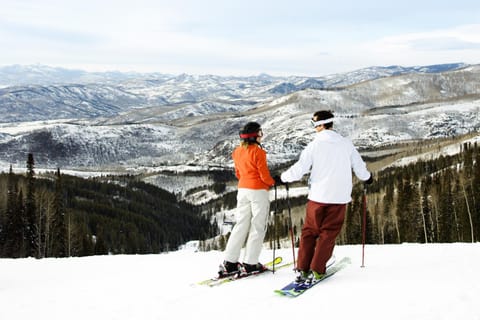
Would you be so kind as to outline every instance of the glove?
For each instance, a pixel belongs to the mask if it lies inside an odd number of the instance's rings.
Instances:
[[[275,181],[275,185],[282,185],[286,184],[282,181],[280,176],[278,175],[274,176],[273,178]]]
[[[369,185],[373,183],[373,174],[371,174],[368,180],[364,181],[365,186],[366,185]]]

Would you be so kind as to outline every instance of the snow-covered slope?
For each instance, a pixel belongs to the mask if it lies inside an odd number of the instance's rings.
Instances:
[[[194,285],[199,281],[215,275],[218,264],[224,259],[221,251],[194,252],[194,246],[182,251],[156,255],[127,255],[53,259],[0,259],[0,319],[41,319],[60,320],[111,319],[122,320],[140,319],[144,320],[171,319],[244,319],[252,317],[262,319],[295,319],[315,316],[324,319],[393,320],[416,319],[428,320],[449,319],[479,320],[480,308],[477,297],[480,290],[480,244],[448,244],[367,245],[365,249],[365,267],[361,268],[361,246],[337,246],[334,253],[338,260],[347,255],[353,260],[351,265],[298,298],[292,299],[275,295],[273,290],[282,286],[294,278],[294,272],[288,268],[279,270],[275,273],[238,281],[213,288]],[[292,251],[288,248],[276,251],[277,256],[281,255],[286,261],[292,261]],[[271,250],[263,250],[261,257],[262,263],[272,258]]]

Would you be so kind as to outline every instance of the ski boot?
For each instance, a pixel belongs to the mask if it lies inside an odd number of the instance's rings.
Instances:
[[[267,270],[267,269],[263,264],[259,263],[255,264],[251,264],[243,263],[240,269],[240,273],[239,275],[240,277],[254,274],[261,273]]]
[[[223,278],[233,276],[235,276],[241,272],[241,264],[237,262],[233,262],[225,261],[219,266],[218,276],[219,278]]]
[[[295,283],[299,284],[304,283],[307,281],[311,273],[310,271],[305,271],[299,270],[298,269],[299,273],[295,279]]]

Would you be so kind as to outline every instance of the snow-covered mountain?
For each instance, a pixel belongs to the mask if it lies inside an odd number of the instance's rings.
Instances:
[[[112,71],[110,72],[89,72],[81,70],[68,69],[37,64],[38,65],[14,65],[0,66],[0,87],[31,85],[74,84],[103,83],[118,83],[126,81],[135,81],[141,79],[146,81],[153,80],[160,82],[174,78],[181,79],[194,79],[199,76],[193,76],[185,74],[179,75],[164,74],[159,72],[151,73],[125,72]],[[321,87],[341,86],[378,78],[409,73],[435,73],[459,69],[468,66],[463,63],[453,63],[436,65],[407,67],[399,66],[389,66],[385,67],[379,66],[366,68],[342,74],[335,74],[313,78],[291,77],[280,78],[288,85],[293,85],[287,81],[290,79],[299,78],[309,82],[316,82],[317,85],[327,83]],[[211,75],[207,75],[202,77],[247,79],[253,77],[220,77]],[[305,83],[298,87],[292,87],[292,92],[306,87]],[[268,79],[273,77],[266,74],[262,74],[257,77]]]
[[[265,74],[247,77],[223,77],[212,75],[169,75],[157,73],[146,74],[113,72],[91,73],[79,70],[70,70],[39,65],[27,66],[14,65],[0,68],[0,111],[3,115],[0,122],[16,122],[42,120],[91,118],[104,117],[109,118],[127,110],[146,107],[152,108],[155,113],[180,109],[181,114],[196,115],[195,109],[204,109],[199,114],[214,113],[236,110],[241,111],[258,103],[267,101],[296,91],[308,89],[321,89],[346,86],[356,83],[388,76],[411,73],[434,73],[443,70],[457,70],[467,66],[460,63],[455,64],[420,67],[373,67],[346,73],[313,78],[301,77],[273,77]]]
[[[43,86],[47,85],[58,84],[62,85],[67,84],[109,83],[115,83],[130,79],[136,79],[144,75],[140,73],[130,72],[119,72],[115,71],[109,72],[88,72],[81,70],[68,69],[37,64],[38,65],[11,65],[0,67],[0,87],[20,86],[29,85],[39,85]],[[157,73],[150,74],[150,78],[162,78],[167,76]]]
[[[480,130],[480,65],[467,66],[456,64],[426,67],[404,68],[399,67],[369,68],[345,74],[315,78],[290,77],[284,78],[262,75],[251,77],[230,77],[181,75],[160,77],[123,79],[115,83],[11,86],[0,90],[0,159],[3,163],[24,164],[27,152],[34,152],[37,166],[72,168],[85,167],[154,167],[165,165],[230,166],[230,153],[238,142],[238,129],[248,121],[257,121],[261,123],[265,133],[264,143],[272,163],[282,163],[295,159],[314,133],[308,121],[313,112],[320,109],[332,109],[337,116],[336,129],[353,140],[356,145],[364,148],[409,140],[451,136]]]

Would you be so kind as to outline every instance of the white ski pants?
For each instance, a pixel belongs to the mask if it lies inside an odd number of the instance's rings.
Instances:
[[[240,254],[242,248],[246,241],[244,256],[243,262],[249,264],[255,264],[259,262],[259,258],[262,248],[265,235],[270,203],[269,200],[269,194],[267,190],[260,190],[239,188],[237,195],[236,223],[232,231],[225,250],[225,260],[231,262],[239,262]]]

